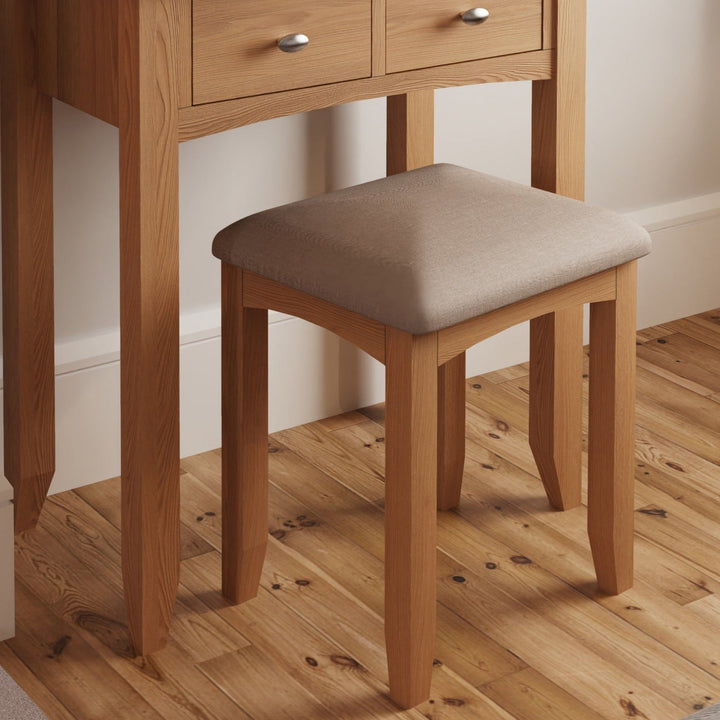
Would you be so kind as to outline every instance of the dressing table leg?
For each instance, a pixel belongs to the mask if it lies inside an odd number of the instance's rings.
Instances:
[[[529,441],[550,503],[555,509],[568,510],[581,504],[582,440],[582,338],[583,306],[573,307],[536,318],[530,321],[530,384]]]
[[[119,4],[120,214],[122,484],[122,563],[130,637],[136,653],[144,655],[161,649],[167,640],[179,576],[179,350],[178,170],[176,44],[172,4],[166,0],[122,0]]]
[[[30,529],[36,526],[55,468],[55,414],[54,369],[52,100],[37,88],[34,39],[37,35],[32,4],[24,0],[1,0],[0,5],[1,91],[2,231],[3,357],[4,385],[4,473],[14,488],[15,533]]]
[[[434,157],[434,90],[428,89],[387,97],[387,176],[431,165]]]
[[[581,372],[582,334],[582,308],[572,308],[531,321],[530,375],[531,379],[530,410],[530,432],[532,448],[550,501],[556,508],[567,509],[580,503],[581,479],[581,423],[582,391]],[[555,74],[552,79],[532,82],[532,186],[580,200],[584,199],[585,96],[585,0],[557,0],[554,4],[557,30],[555,40],[556,53]]]

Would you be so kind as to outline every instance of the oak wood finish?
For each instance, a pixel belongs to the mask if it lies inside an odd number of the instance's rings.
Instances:
[[[117,127],[119,123],[118,96],[118,23],[119,2],[99,2],[95,0],[31,0],[36,4],[40,36],[38,47],[39,81],[42,91]],[[167,5],[170,22],[176,27],[173,54],[177,61],[177,77],[180,108],[192,105],[192,53],[191,0],[172,0]]]
[[[449,510],[457,506],[460,500],[465,458],[465,387],[466,357],[464,351],[438,368],[438,427],[437,506],[439,510]]]
[[[40,93],[37,84],[34,40],[38,33],[32,5],[22,0],[3,0],[0,4],[0,58],[2,105],[1,129],[3,338],[4,418],[4,473],[14,488],[15,533],[31,529],[36,524],[55,469],[54,340],[53,309],[52,107],[50,98]]]
[[[192,0],[175,0],[174,12],[178,25],[177,40],[178,44],[177,67],[179,108],[191,107],[193,100],[192,75],[192,38],[193,34],[192,21]]]
[[[300,5],[293,0],[276,0],[270,5],[264,0],[245,0],[240,4],[232,0],[193,0],[193,97],[196,104],[211,102],[287,89],[332,83],[371,75],[371,0],[350,0],[340,3],[329,0],[314,0],[312,4]],[[291,33],[304,33],[311,41],[301,52],[287,53],[278,50],[277,40]]]
[[[372,0],[372,52],[371,56],[372,66],[372,76],[377,77],[385,75],[386,69],[386,0]]]
[[[546,0],[544,11],[544,47],[555,46],[555,72],[550,80],[532,83],[532,148],[531,173],[533,186],[580,200],[584,199],[585,89],[585,0]],[[577,505],[580,492],[580,434],[578,421],[581,405],[581,384],[577,374],[582,337],[581,310],[577,307],[557,308],[552,315],[531,320],[530,351],[533,379],[530,402],[532,420],[531,443],[550,502],[555,508],[567,508]],[[547,356],[550,352],[558,366],[551,371]],[[551,327],[552,349],[545,345]]]
[[[550,11],[555,14],[556,40],[554,73],[551,79],[533,82],[532,99],[532,155],[531,164],[532,186],[580,200],[584,199],[585,164],[584,159],[585,131],[585,68],[586,0],[553,0]]]
[[[437,336],[433,333],[417,337],[388,327],[387,332],[386,391],[385,565],[385,628],[391,697],[400,707],[410,708],[429,698],[436,625],[436,537],[437,399]]]
[[[165,645],[174,604],[179,570],[179,336],[177,79],[174,71],[177,27],[172,0],[123,0],[119,2],[120,180],[121,379],[123,571],[130,638],[137,654],[145,655],[160,649]],[[158,42],[166,52],[157,53]]]
[[[488,20],[474,27],[463,23],[459,15],[471,5],[458,10],[457,5],[437,0],[417,0],[411,3],[404,0],[387,0],[387,73],[393,73],[418,68],[429,67],[536,50],[542,48],[542,0],[485,0],[482,6],[490,12]]]
[[[266,550],[268,529],[268,491],[267,446],[268,422],[268,338],[267,309],[243,308],[243,270],[224,263],[222,267],[222,441],[223,470],[222,475],[222,534],[223,594],[230,602],[241,603],[257,595]]]
[[[186,141],[272,118],[329,107],[333,105],[413,91],[490,82],[540,80],[551,77],[553,64],[552,51],[541,50],[517,55],[500,57],[358,80],[313,88],[305,88],[184,108],[180,112],[180,142]]]
[[[444,363],[475,344],[516,324],[552,312],[559,312],[567,308],[574,308],[580,304],[614,299],[616,290],[615,268],[611,269],[504,307],[439,331],[439,340],[438,363]]]
[[[546,49],[555,47],[556,39],[556,34],[555,29],[556,21],[555,16],[556,12],[555,7],[556,0],[544,0],[543,5],[543,48]]]
[[[55,97],[58,93],[58,74],[57,70],[58,56],[58,0],[35,0],[36,13],[35,17],[37,25],[37,45],[35,49],[37,66],[37,75],[36,80],[39,90],[43,93]]]
[[[385,362],[385,329],[381,323],[276,282],[272,281],[245,270],[243,286],[243,305],[250,308],[271,309],[296,316],[325,328],[351,342],[381,362]]]
[[[531,320],[530,327],[530,397],[529,440],[550,503],[556,509],[567,510],[577,506],[581,503],[582,413],[582,378],[583,360],[582,347],[576,338],[582,338],[583,327],[583,306],[579,304],[561,311],[550,313]]]
[[[636,294],[636,262],[617,267],[617,298],[612,301],[591,304],[590,310],[590,388],[588,486],[588,529],[600,589],[610,594],[617,594],[630,588],[633,583],[633,527],[635,362]]]
[[[71,105],[117,127],[119,121],[118,92],[118,17],[121,2],[110,3],[93,0],[57,0],[57,78],[58,98]]]
[[[411,92],[387,97],[387,147],[386,160],[387,176],[433,164],[434,154],[434,90],[418,90]]]

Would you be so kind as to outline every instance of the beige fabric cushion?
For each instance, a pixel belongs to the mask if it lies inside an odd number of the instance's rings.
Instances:
[[[452,165],[431,166],[265,211],[245,218],[222,230],[214,239],[213,252],[220,259],[389,325],[416,334],[434,331],[643,256],[651,250],[648,232],[620,215],[556,195]]]

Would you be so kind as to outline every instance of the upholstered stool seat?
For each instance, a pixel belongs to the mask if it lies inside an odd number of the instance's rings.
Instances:
[[[408,708],[426,699],[430,692],[435,631],[436,509],[449,510],[460,502],[465,445],[465,351],[474,344],[516,323],[531,320],[529,441],[550,503],[559,510],[574,507],[581,502],[583,304],[590,303],[590,407],[588,453],[588,532],[600,591],[617,594],[631,587],[633,578],[633,480],[636,260],[651,250],[647,232],[620,216],[575,201],[450,165],[435,165],[259,213],[221,230],[212,249],[222,261],[223,332],[223,593],[233,603],[248,600],[257,594],[267,542],[267,310],[272,309],[297,315],[351,340],[386,365],[385,618],[390,694],[399,705]]]
[[[232,264],[385,324],[415,334],[432,332],[641,257],[649,252],[650,242],[646,231],[619,215],[550,193],[448,164],[438,164],[261,212],[232,224],[216,236],[212,252],[224,262]]]

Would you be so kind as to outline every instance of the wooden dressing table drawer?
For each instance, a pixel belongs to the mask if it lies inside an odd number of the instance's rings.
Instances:
[[[314,0],[310,4],[295,0],[193,0],[193,103],[198,104],[366,77],[371,76],[371,0]],[[283,52],[278,46],[278,40],[292,34],[304,34],[309,40],[308,46],[297,52]]]
[[[466,24],[461,18],[462,13],[475,6],[461,0],[387,0],[387,72],[391,73],[536,50],[542,48],[542,0],[480,0],[480,6],[489,12],[487,19],[475,25]]]

